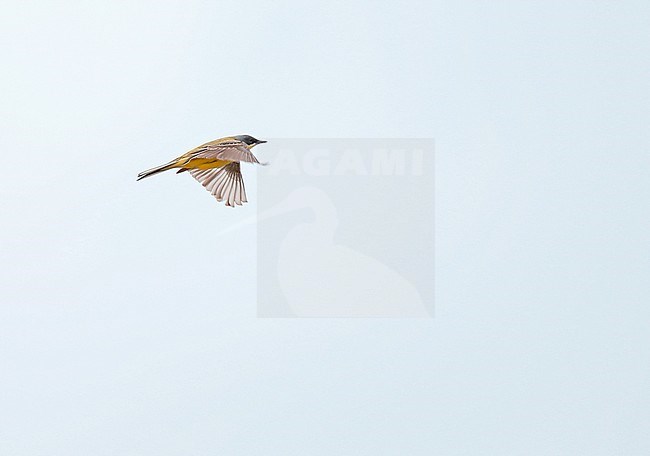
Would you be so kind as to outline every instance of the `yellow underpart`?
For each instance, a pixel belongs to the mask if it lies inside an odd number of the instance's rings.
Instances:
[[[174,167],[182,168],[195,169],[208,169],[219,168],[231,163],[230,161],[218,160],[211,159],[207,158],[196,158],[189,161],[190,162],[185,162],[185,160],[180,161],[175,164]]]

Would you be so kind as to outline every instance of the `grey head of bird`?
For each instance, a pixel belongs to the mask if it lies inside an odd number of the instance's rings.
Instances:
[[[249,135],[238,135],[233,137],[235,138],[235,139],[242,142],[246,144],[247,146],[252,147],[256,145],[265,143],[268,141],[263,140],[259,140]]]

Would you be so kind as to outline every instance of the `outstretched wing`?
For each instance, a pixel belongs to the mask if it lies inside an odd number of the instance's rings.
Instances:
[[[190,174],[206,188],[219,202],[224,201],[227,206],[241,205],[247,201],[246,196],[243,179],[238,162],[233,162],[220,168],[216,168],[204,170],[196,169],[189,169]]]
[[[204,158],[236,162],[241,162],[241,161],[260,164],[257,159],[243,142],[235,140],[210,142],[198,147],[188,153],[189,157],[194,158]]]

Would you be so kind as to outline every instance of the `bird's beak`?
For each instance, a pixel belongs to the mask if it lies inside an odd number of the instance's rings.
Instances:
[[[266,143],[268,142],[265,140],[259,140],[258,139],[257,144],[261,144]]]

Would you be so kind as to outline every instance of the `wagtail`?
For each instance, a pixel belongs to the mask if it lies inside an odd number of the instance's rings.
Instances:
[[[178,173],[187,171],[209,191],[219,202],[224,201],[227,206],[241,205],[247,201],[242,175],[240,169],[240,161],[261,164],[251,152],[252,147],[267,142],[248,135],[237,135],[218,139],[204,144],[193,149],[168,163],[138,174],[137,180],[171,169],[179,168]]]

